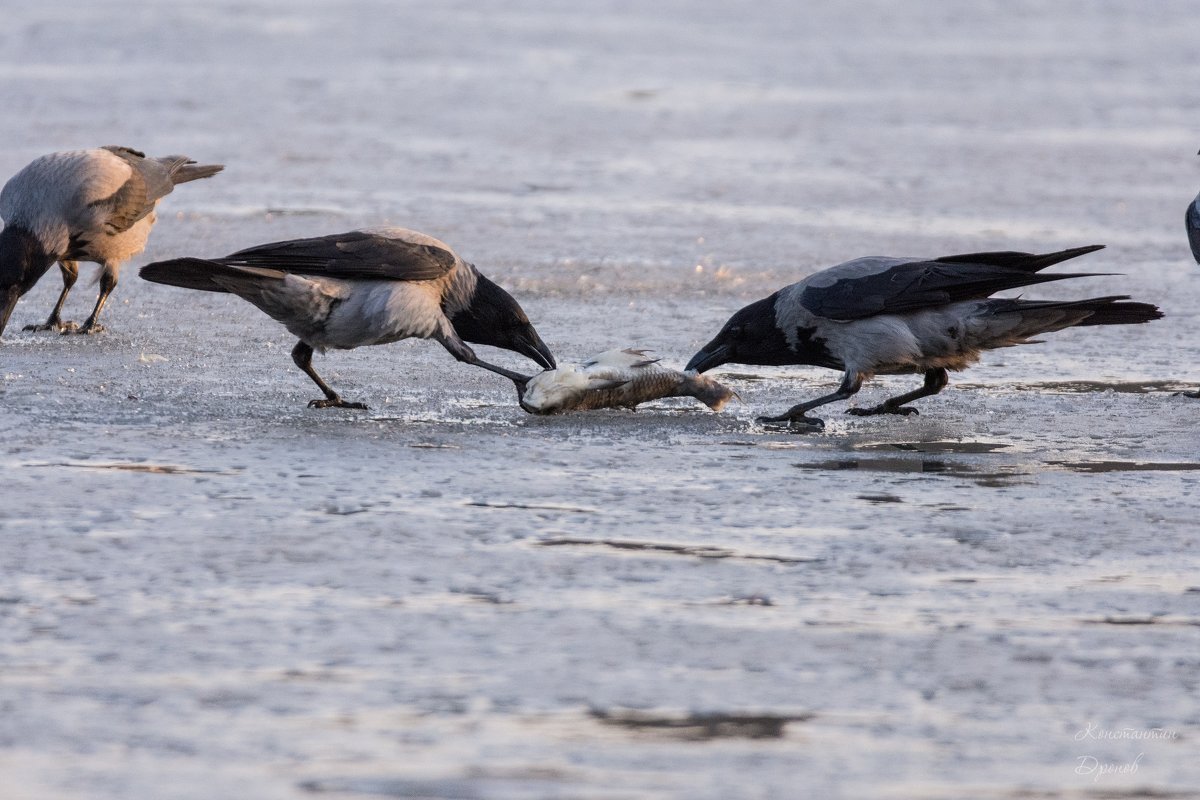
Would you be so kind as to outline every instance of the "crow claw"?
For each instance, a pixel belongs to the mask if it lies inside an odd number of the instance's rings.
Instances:
[[[25,325],[21,330],[32,332],[57,331],[62,332],[68,326],[73,326],[77,323],[57,321],[51,322],[49,321],[42,324],[33,324]]]
[[[86,323],[82,325],[72,322],[63,322],[59,330],[62,335],[87,335],[104,332],[106,330],[104,326],[97,323]]]

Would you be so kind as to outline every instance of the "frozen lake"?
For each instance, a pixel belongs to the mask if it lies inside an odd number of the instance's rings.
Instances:
[[[61,286],[55,269],[17,306],[0,351],[0,796],[7,800],[492,798],[1179,798],[1200,796],[1200,402],[1173,393],[1200,384],[1200,271],[1188,252],[1182,213],[1200,186],[1200,73],[1192,3],[893,3],[545,2],[405,4],[379,2],[115,3],[104,0],[9,7],[0,34],[0,180],[43,152],[112,143],[228,164],[225,173],[167,197],[147,252],[126,268],[95,338],[21,332],[45,317]],[[1030,288],[1025,296],[1063,299],[1126,293],[1165,309],[1160,323],[1051,333],[1044,344],[993,353],[908,418],[854,418],[830,406],[822,435],[768,433],[752,421],[836,386],[832,370],[729,367],[714,372],[744,398],[717,416],[690,399],[552,418],[524,415],[505,380],[456,363],[436,344],[414,341],[316,357],[316,370],[366,412],[306,409],[317,390],[291,363],[289,334],[242,300],[144,283],[135,270],[154,258],[223,254],[255,243],[388,223],[437,235],[515,294],[561,361],[636,344],[679,366],[739,307],[824,266],[867,254],[926,256],[1108,244],[1069,269],[1122,274]],[[84,319],[95,297],[86,264],[66,316]],[[871,381],[859,405],[916,386],[912,377]],[[497,362],[528,371],[531,363],[491,351]]]

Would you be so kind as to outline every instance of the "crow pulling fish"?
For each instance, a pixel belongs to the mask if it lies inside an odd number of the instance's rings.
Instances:
[[[313,351],[385,344],[412,337],[436,340],[459,361],[483,368],[522,384],[527,377],[479,358],[467,342],[511,350],[551,369],[557,364],[516,299],[459,256],[449,245],[425,234],[401,228],[389,227],[264,244],[215,259],[180,258],[152,263],[141,269],[140,277],[153,282],[197,290],[233,293],[253,304],[279,322],[299,339],[292,352],[294,362],[326,396],[309,402],[309,407],[367,409],[364,403],[346,401],[320,378],[312,366]]]
[[[648,356],[649,350],[629,349],[614,349],[600,354],[578,365],[570,364],[540,373],[523,384],[517,381],[521,407],[529,413],[545,415],[565,412],[617,407],[635,408],[640,403],[664,397],[694,397],[716,412],[737,394],[713,379],[691,372],[671,369],[660,364],[659,359]]]
[[[885,257],[861,257],[816,273],[738,311],[690,361],[685,369],[703,372],[725,363],[764,365],[813,365],[845,372],[837,391],[796,405],[777,416],[760,418],[759,422],[822,428],[824,422],[806,413],[814,408],[851,397],[875,374],[924,374],[923,386],[872,407],[849,409],[854,415],[915,414],[911,401],[939,393],[948,383],[948,370],[961,370],[978,361],[985,350],[1035,342],[1033,337],[1070,327],[1145,323],[1163,316],[1157,307],[1120,295],[1069,301],[1042,301],[990,298],[997,291],[1091,275],[1095,273],[1040,273],[1045,268],[1103,248],[1097,244],[1045,254],[990,252],[921,259]]]

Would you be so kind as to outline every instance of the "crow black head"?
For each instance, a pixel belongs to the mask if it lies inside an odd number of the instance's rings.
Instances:
[[[452,317],[451,321],[459,337],[467,342],[504,348],[526,356],[547,369],[554,369],[556,365],[553,355],[541,339],[521,307],[510,294],[483,275],[479,275],[477,285],[469,306]]]
[[[777,293],[742,308],[731,317],[716,337],[695,354],[686,366],[686,370],[705,371],[725,363],[736,363],[756,365],[777,365],[798,363],[797,355],[789,346],[783,332],[777,327],[775,309]]]
[[[47,253],[36,236],[21,227],[10,225],[0,231],[0,334],[2,334],[17,300],[31,288],[53,264],[55,259]]]
[[[2,335],[13,310],[20,296],[19,286],[10,286],[8,287],[0,287],[0,335]]]

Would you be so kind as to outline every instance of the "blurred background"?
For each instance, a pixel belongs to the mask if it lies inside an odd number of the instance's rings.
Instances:
[[[39,153],[103,142],[130,142],[150,152],[181,151],[230,164],[228,174],[199,197],[173,199],[173,209],[227,217],[273,210],[342,216],[349,225],[387,218],[440,229],[447,239],[506,263],[644,259],[649,264],[690,267],[701,258],[747,268],[804,268],[869,252],[906,252],[939,237],[969,247],[1042,247],[1098,240],[1139,259],[1180,257],[1177,218],[1200,177],[1195,129],[1200,64],[1187,57],[1193,43],[1185,3],[980,3],[964,9],[932,3],[865,2],[846,8],[817,3],[764,2],[745,8],[706,2],[598,3],[327,3],[295,2],[121,4],[54,2],[12,11],[3,31],[3,171],[10,174]]]
[[[1117,798],[1198,796],[1199,647],[1197,403],[1171,394],[1200,382],[1200,270],[1189,255],[1182,214],[1200,186],[1200,68],[1193,2],[643,2],[123,1],[7,3],[0,28],[0,178],[49,151],[113,144],[227,164],[226,172],[166,197],[147,251],[125,268],[98,338],[21,333],[21,325],[43,321],[61,286],[54,270],[16,307],[0,355],[0,796],[13,800],[475,798]],[[747,401],[719,416],[673,401],[638,411],[528,419],[494,376],[454,364],[435,344],[407,342],[318,358],[316,369],[369,414],[306,410],[313,389],[290,361],[291,336],[241,300],[145,284],[135,270],[154,258],[221,255],[255,243],[381,224],[405,225],[442,238],[517,296],[562,362],[618,346],[647,346],[679,365],[739,307],[821,267],[868,254],[924,256],[1108,244],[1072,268],[1118,275],[1037,287],[1038,298],[1125,294],[1163,306],[1168,318],[1152,325],[1062,332],[1045,345],[992,354],[909,419],[853,420],[834,410],[824,436],[767,435],[751,421],[836,383],[830,370],[731,370],[722,375]],[[65,316],[79,320],[94,301],[86,264]],[[875,381],[862,399],[875,402],[912,379]],[[1174,730],[1149,742],[1086,732]]]

